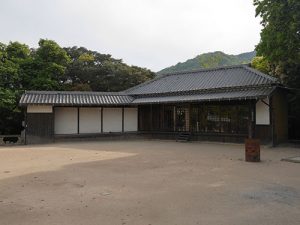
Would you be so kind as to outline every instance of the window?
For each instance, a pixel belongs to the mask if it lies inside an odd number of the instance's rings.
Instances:
[[[188,108],[183,106],[180,106],[176,108],[176,130],[179,131],[186,131],[188,130],[189,120],[188,112]]]
[[[212,133],[219,132],[220,130],[220,107],[215,105],[209,105],[211,106],[207,106],[207,113],[206,117],[207,123],[207,131],[210,132],[214,132]]]
[[[163,113],[164,119],[164,127],[163,127],[165,131],[174,131],[174,106],[165,106],[164,109]]]
[[[212,133],[242,134],[247,134],[248,130],[248,121],[249,111],[248,105],[226,105],[218,104],[220,105],[206,104],[200,105],[192,105],[191,110],[191,131],[195,132]]]

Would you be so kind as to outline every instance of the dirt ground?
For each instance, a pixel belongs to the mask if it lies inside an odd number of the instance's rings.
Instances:
[[[244,163],[244,146],[236,144],[195,143],[177,143],[173,141],[152,141],[113,141],[66,143],[34,146],[0,147],[0,225],[143,225],[188,225],[192,224],[215,225],[241,225],[248,224],[293,225],[300,224],[300,164],[280,161],[285,157],[300,156],[300,149],[288,147],[261,148],[262,163]]]

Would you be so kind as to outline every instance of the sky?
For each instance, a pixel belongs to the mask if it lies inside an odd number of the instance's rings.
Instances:
[[[114,0],[0,0],[0,25],[1,29],[0,42],[8,44],[10,40],[25,43],[31,47],[37,47],[40,38],[55,40],[61,47],[80,46],[106,54],[110,54],[115,58],[122,59],[126,64],[149,68],[155,72],[164,68],[187,60],[205,52],[222,51],[228,54],[238,54],[244,52],[253,51],[260,38],[260,18],[255,18],[255,8],[252,0]]]

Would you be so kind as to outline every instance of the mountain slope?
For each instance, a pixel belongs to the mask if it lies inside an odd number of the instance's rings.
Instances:
[[[256,54],[256,51],[244,53],[237,55],[229,55],[224,53],[220,51],[215,52],[202,54],[195,57],[184,62],[180,62],[173,66],[168,67],[156,73],[158,74],[162,74],[176,72],[180,72],[190,70],[194,70],[204,68],[212,68],[221,66],[225,66],[241,64],[250,63],[252,59]]]

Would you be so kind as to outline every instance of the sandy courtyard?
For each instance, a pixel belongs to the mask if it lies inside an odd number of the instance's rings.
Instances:
[[[264,147],[261,151],[262,163],[247,163],[243,161],[244,157],[243,145],[207,143],[178,143],[171,141],[106,141],[98,142],[63,143],[48,145],[8,147],[0,147],[0,225],[129,225],[188,225],[192,224],[215,225],[242,225],[246,224],[295,225],[300,224],[300,164],[280,161],[284,157],[300,156],[300,149],[287,147],[273,148]]]

